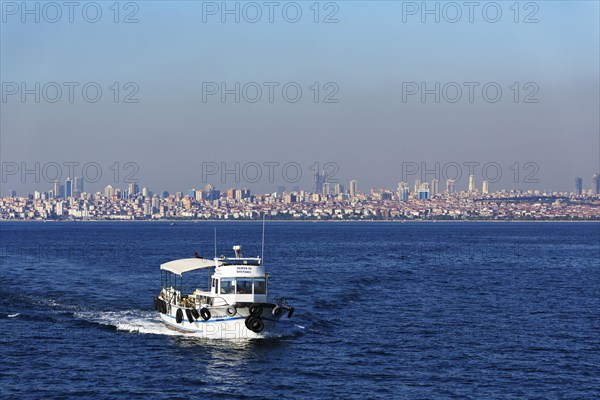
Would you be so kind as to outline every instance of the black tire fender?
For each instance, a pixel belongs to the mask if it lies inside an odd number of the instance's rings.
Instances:
[[[183,319],[183,311],[181,309],[177,309],[176,314],[176,321],[177,323],[181,323]]]
[[[276,305],[272,310],[272,315],[276,317],[277,317],[281,315],[283,310],[279,305]]]
[[[261,317],[253,317],[249,324],[250,326],[250,330],[251,330],[256,333],[259,333],[263,331],[264,328],[264,324]]]
[[[257,317],[251,316],[253,315],[248,315],[245,319],[245,325],[247,329],[251,330],[250,325],[251,327],[251,321]]]
[[[259,304],[254,303],[249,307],[249,311],[250,315],[255,316],[259,316],[261,315],[263,310],[261,305]]]
[[[191,312],[193,316],[196,320],[200,318],[200,314],[197,309],[192,309]]]
[[[194,321],[194,320],[191,309],[185,309],[185,311],[187,318],[190,323],[193,323]]]
[[[237,309],[233,306],[231,306],[226,309],[226,311],[227,315],[232,316],[236,315],[237,311]]]
[[[211,318],[211,314],[209,310],[205,307],[200,310],[200,314],[203,320],[207,321],[208,320]]]

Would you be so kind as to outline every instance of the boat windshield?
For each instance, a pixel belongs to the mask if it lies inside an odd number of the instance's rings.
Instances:
[[[220,294],[266,294],[266,278],[222,278],[220,285]]]
[[[233,294],[234,292],[235,287],[234,283],[234,279],[229,278],[225,278],[221,280],[220,293],[223,294]]]
[[[266,280],[263,278],[255,278],[254,281],[254,294],[266,294]]]
[[[238,278],[237,281],[237,294],[252,294],[252,278]]]

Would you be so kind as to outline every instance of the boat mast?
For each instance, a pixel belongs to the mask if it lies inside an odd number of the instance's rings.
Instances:
[[[265,229],[265,215],[263,212],[263,219],[262,234],[261,253],[261,264],[263,264],[264,254],[264,247]]]

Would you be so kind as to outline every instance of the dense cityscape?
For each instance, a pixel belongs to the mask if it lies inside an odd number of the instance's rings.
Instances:
[[[476,186],[473,174],[469,178],[468,191],[456,191],[454,181],[448,178],[442,191],[437,179],[427,182],[415,181],[413,186],[401,181],[395,189],[372,189],[367,192],[359,192],[357,180],[350,181],[347,191],[340,183],[327,182],[325,176],[317,173],[314,177],[313,190],[309,192],[296,187],[289,191],[280,186],[276,192],[265,194],[253,194],[247,188],[230,188],[222,192],[210,183],[202,188],[171,194],[165,191],[156,194],[132,181],[125,191],[108,185],[103,192],[85,193],[83,177],[67,178],[64,184],[55,181],[53,190],[20,196],[14,191],[0,199],[0,220],[253,220],[263,218],[289,220],[600,220],[600,176],[594,173],[589,190],[584,190],[582,178],[575,178],[573,192],[541,192],[537,190],[490,191],[488,182],[483,181],[480,189]]]

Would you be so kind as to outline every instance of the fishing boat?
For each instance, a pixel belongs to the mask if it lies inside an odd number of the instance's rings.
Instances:
[[[205,338],[220,339],[264,338],[276,333],[283,317],[291,318],[295,309],[290,306],[285,298],[280,298],[273,302],[268,301],[268,276],[261,257],[246,258],[241,255],[242,246],[236,245],[233,249],[235,256],[230,258],[223,256],[206,259],[196,253],[194,258],[180,259],[161,264],[161,292],[154,300],[155,309],[160,313],[160,317],[166,326],[177,331],[196,334]],[[197,287],[186,294],[184,289],[183,276],[198,270],[206,270],[208,279],[206,291]]]

